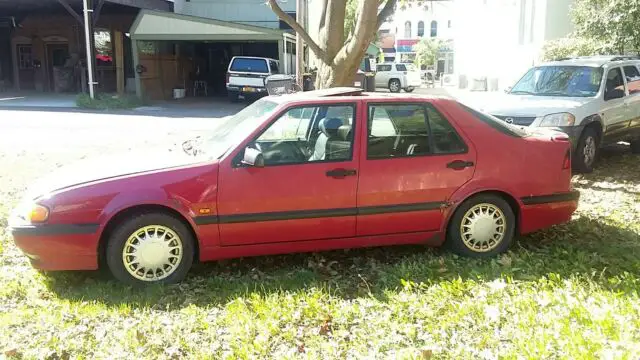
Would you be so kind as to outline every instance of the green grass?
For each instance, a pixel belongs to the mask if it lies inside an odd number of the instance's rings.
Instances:
[[[143,106],[144,102],[136,96],[132,95],[122,95],[112,94],[98,93],[93,100],[88,94],[79,94],[76,99],[76,103],[78,107],[86,109],[108,110],[125,109],[132,109],[138,107]]]
[[[638,156],[615,154],[605,157],[595,173],[574,178],[574,185],[583,192],[580,207],[573,222],[521,238],[511,252],[495,260],[479,261],[460,258],[444,251],[410,246],[251,258],[196,265],[184,283],[166,287],[130,289],[97,272],[43,274],[31,269],[5,233],[0,234],[0,354],[10,358],[169,358],[251,359],[262,358],[371,358],[532,359],[551,358],[574,359],[637,359],[640,351],[640,162]],[[0,221],[16,199],[0,199]]]

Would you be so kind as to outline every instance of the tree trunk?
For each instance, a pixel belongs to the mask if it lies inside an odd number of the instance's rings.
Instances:
[[[350,56],[349,58],[338,62],[337,65],[328,65],[323,62],[319,66],[315,85],[316,89],[321,89],[334,87],[353,86],[355,79],[362,57]]]

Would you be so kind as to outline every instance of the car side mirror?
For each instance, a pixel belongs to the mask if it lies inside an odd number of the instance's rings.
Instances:
[[[605,92],[604,100],[606,101],[610,100],[617,99],[624,97],[624,91],[620,89],[615,88]]]
[[[260,150],[248,147],[245,149],[243,158],[241,162],[242,164],[255,167],[264,167],[264,157]]]

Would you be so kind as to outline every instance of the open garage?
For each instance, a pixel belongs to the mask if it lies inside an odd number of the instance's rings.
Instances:
[[[170,99],[176,89],[185,90],[186,96],[208,96],[225,95],[225,81],[228,64],[233,56],[248,56],[267,57],[280,60],[281,72],[291,73],[293,68],[295,40],[290,34],[279,30],[177,14],[152,11],[141,11],[131,29],[131,35],[136,73],[136,87],[138,95],[151,99]]]

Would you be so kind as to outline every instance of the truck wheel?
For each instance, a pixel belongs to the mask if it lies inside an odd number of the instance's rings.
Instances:
[[[596,131],[593,127],[587,127],[583,132],[577,144],[576,150],[573,162],[574,168],[575,171],[581,173],[588,173],[592,172],[596,161],[599,148],[599,137]]]
[[[231,102],[234,103],[238,102],[239,100],[239,94],[240,93],[236,92],[229,91],[228,93],[228,97]]]

